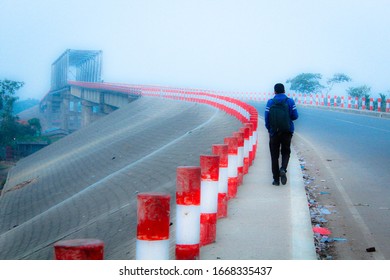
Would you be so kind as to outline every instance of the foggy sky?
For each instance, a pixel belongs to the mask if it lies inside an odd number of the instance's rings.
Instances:
[[[5,78],[25,82],[25,86],[18,92],[21,98],[42,98],[50,88],[51,64],[67,49],[103,50],[103,68],[102,77],[104,81],[137,84],[148,84],[232,91],[253,91],[264,92],[271,91],[275,82],[283,82],[303,72],[319,73],[323,75],[322,84],[335,73],[345,73],[354,80],[346,86],[371,85],[373,97],[380,91],[390,96],[390,4],[388,0],[293,0],[100,0],[0,0],[0,80]]]

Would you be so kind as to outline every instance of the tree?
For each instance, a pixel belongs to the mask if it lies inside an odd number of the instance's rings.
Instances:
[[[333,77],[328,79],[327,82],[328,86],[328,90],[326,94],[328,94],[332,89],[333,87],[336,83],[349,82],[353,80],[348,76],[342,73],[337,73],[333,75]]]
[[[18,133],[18,124],[16,123],[17,117],[13,115],[13,106],[17,98],[15,95],[16,91],[21,88],[25,84],[22,82],[18,82],[5,79],[0,82],[0,114],[1,112],[0,119],[0,144],[5,145],[9,145]]]
[[[14,95],[16,91],[20,89],[24,84],[23,82],[12,81],[7,79],[3,79],[5,80],[0,81],[0,111],[4,109],[7,105],[7,104],[13,97],[12,105],[17,99]]]
[[[28,123],[30,126],[35,132],[36,136],[40,136],[41,134],[41,129],[42,129],[40,121],[38,118],[33,118],[29,120],[28,119]]]
[[[359,98],[366,97],[366,98],[370,96],[370,94],[371,88],[366,85],[362,85],[364,86],[354,87],[349,87],[347,90],[348,95],[352,97],[357,97]]]
[[[286,81],[287,83],[291,83],[290,90],[293,90],[302,93],[317,93],[321,91],[324,87],[324,86],[320,84],[319,80],[321,80],[322,76],[321,74],[315,73],[301,73],[295,77]]]

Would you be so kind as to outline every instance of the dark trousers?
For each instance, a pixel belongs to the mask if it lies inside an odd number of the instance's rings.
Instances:
[[[279,172],[280,168],[279,167],[279,159],[280,153],[282,158],[281,167],[286,170],[287,170],[289,160],[291,151],[290,147],[291,145],[292,133],[287,133],[275,134],[274,136],[270,136],[269,147],[270,147],[271,159],[273,178],[274,180],[279,181],[279,176],[280,178]]]

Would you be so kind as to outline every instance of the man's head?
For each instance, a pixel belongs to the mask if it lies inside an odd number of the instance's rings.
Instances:
[[[285,93],[285,89],[283,84],[282,83],[279,83],[275,84],[274,88],[275,94]]]

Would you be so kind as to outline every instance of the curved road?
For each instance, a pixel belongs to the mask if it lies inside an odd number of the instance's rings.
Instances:
[[[335,202],[340,215],[344,215],[345,224],[351,235],[346,237],[351,241],[355,251],[364,252],[366,248],[375,247],[376,251],[372,256],[373,259],[390,259],[390,209],[390,120],[358,114],[331,111],[299,106],[299,119],[295,122],[297,134],[296,141],[302,141],[308,145],[311,145],[322,160],[322,162],[334,181],[337,201]],[[254,104],[259,111],[259,116],[263,115],[265,104],[258,103]],[[347,253],[340,258],[360,258]]]
[[[53,259],[53,243],[63,239],[86,238],[97,238],[105,241],[105,259],[133,259],[135,255],[136,228],[137,222],[136,196],[138,192],[163,192],[171,195],[171,207],[173,230],[175,226],[175,212],[176,170],[178,166],[198,166],[200,154],[211,154],[212,144],[219,144],[243,125],[238,120],[213,107],[194,103],[143,97],[100,119],[22,160],[11,171],[0,200],[0,259]],[[172,238],[171,249],[174,254],[174,238]]]

